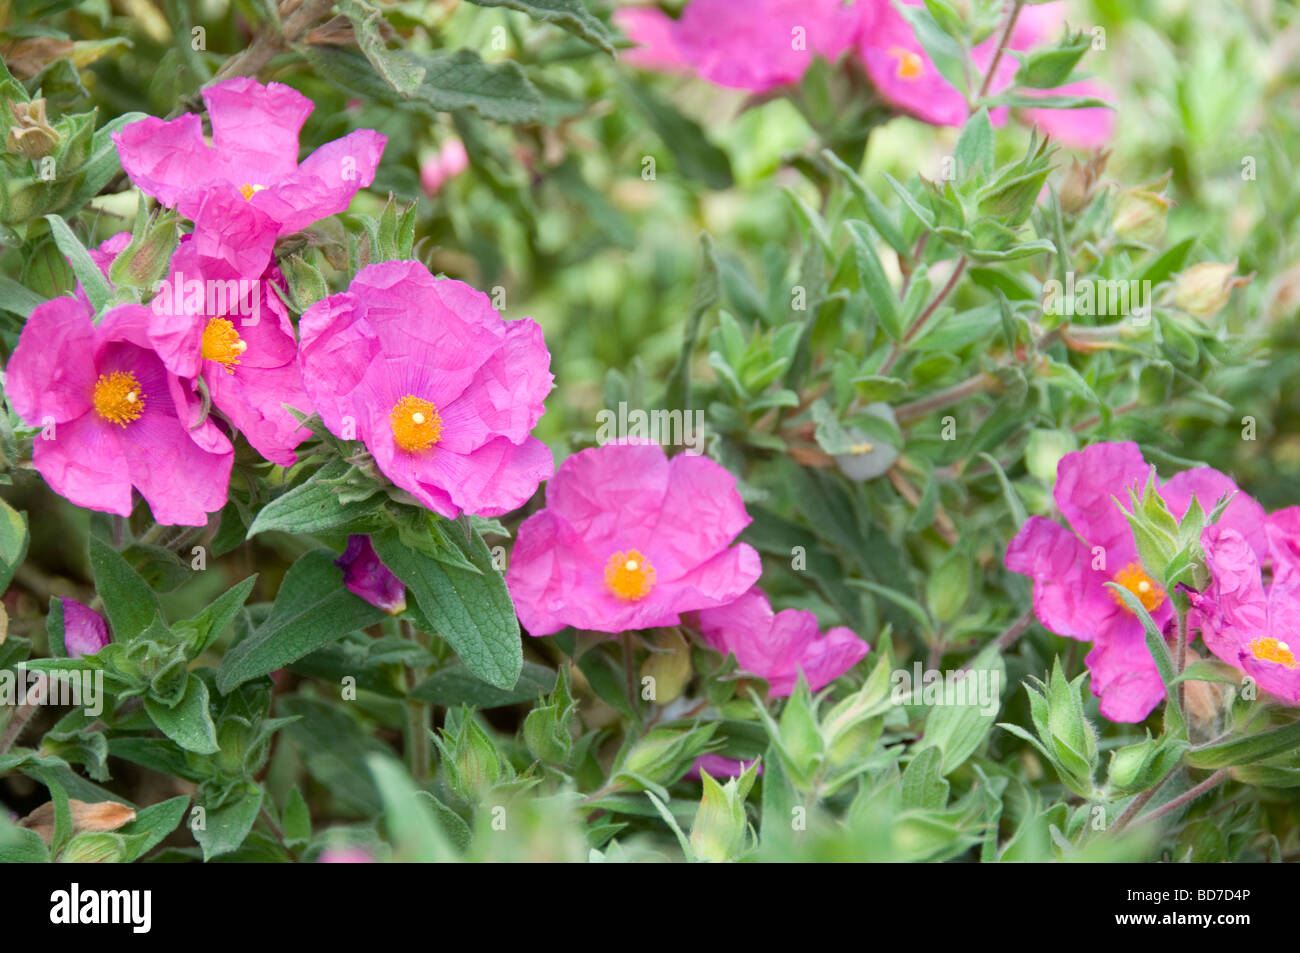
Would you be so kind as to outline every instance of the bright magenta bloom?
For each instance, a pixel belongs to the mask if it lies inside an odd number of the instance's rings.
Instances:
[[[311,435],[284,406],[309,414],[312,407],[303,385],[294,331],[288,312],[273,286],[283,284],[277,269],[240,273],[223,260],[202,253],[214,233],[203,229],[181,243],[172,258],[168,279],[150,304],[149,339],[169,371],[187,381],[202,377],[213,403],[266,459],[287,467],[297,462],[293,448]],[[222,249],[213,247],[209,254],[222,255]]]
[[[101,615],[75,599],[63,597],[59,599],[62,605],[64,634],[64,646],[68,657],[80,657],[97,653],[111,642],[106,622]]]
[[[753,764],[755,759],[748,761],[728,758],[717,754],[709,753],[698,756],[684,777],[693,780],[700,780],[702,771],[707,773],[711,777],[716,779],[721,778],[739,777]],[[757,771],[759,775],[763,775],[763,769],[760,764]]]
[[[748,544],[731,544],[750,521],[730,472],[702,455],[679,455],[669,460],[659,445],[623,443],[590,448],[567,458],[546,488],[546,507],[521,524],[506,579],[521,621],[532,636],[548,635],[568,626],[610,633],[679,623],[682,612],[726,605],[750,588],[762,573],[759,556]]]
[[[623,9],[615,12],[614,22],[642,47],[623,55],[634,65],[657,69],[683,67],[716,84],[761,93],[776,87],[798,82],[816,55],[833,61],[854,44],[860,13],[843,5],[842,0],[752,0],[743,4],[732,0],[691,0],[676,22],[655,8]]]
[[[376,554],[368,535],[350,534],[346,550],[335,561],[335,565],[342,569],[346,588],[354,594],[384,611],[395,615],[401,613],[406,607],[405,586],[383,563]]]
[[[892,0],[859,0],[863,18],[859,44],[866,70],[883,98],[899,110],[934,125],[961,126],[970,112],[962,94],[941,74],[925,52],[908,21],[894,8]],[[1114,126],[1113,111],[1102,108],[1067,110],[1045,108],[1024,110],[1022,118],[1060,141],[1079,148],[1095,148],[1110,140]],[[1064,27],[1065,4],[1060,2],[1024,7],[1009,39],[1008,50],[1025,51],[1050,39]],[[1020,63],[1010,52],[1003,53],[988,89],[994,96],[1011,86]],[[1079,95],[1104,96],[1109,91],[1090,81],[1082,81],[1051,90],[1025,90],[1031,96]],[[991,67],[1001,38],[997,32],[971,51],[974,64],[983,73]],[[1006,121],[1007,109],[994,109],[990,117],[996,126]],[[923,0],[899,0],[910,6],[923,6]]]
[[[1074,533],[1047,518],[1031,516],[1007,548],[1006,567],[1034,579],[1034,609],[1041,624],[1059,635],[1094,643],[1086,660],[1103,717],[1119,722],[1139,722],[1165,697],[1164,687],[1147,648],[1142,623],[1105,584],[1113,581],[1135,594],[1160,628],[1174,618],[1167,594],[1141,564],[1132,532],[1115,498],[1128,504],[1127,488],[1143,491],[1151,471],[1134,442],[1097,444],[1061,458],[1053,497]],[[1230,478],[1208,467],[1179,473],[1156,489],[1176,519],[1182,519],[1194,496],[1208,515],[1220,497],[1238,490]],[[1249,497],[1238,492],[1217,525],[1236,529],[1263,552],[1263,509]]]
[[[295,232],[320,219],[346,210],[356,192],[370,184],[387,139],[374,130],[360,130],[321,146],[299,165],[299,132],[314,104],[292,88],[274,82],[264,86],[249,78],[233,78],[206,88],[202,92],[212,127],[212,146],[204,140],[200,116],[190,113],[168,122],[152,116],[131,124],[112,136],[124,170],[136,186],[169,208],[174,207],[193,220],[204,197],[214,191],[240,196],[275,222],[279,235]]]
[[[358,272],[347,291],[318,301],[302,316],[300,357],[306,390],[327,428],[338,437],[363,440],[383,474],[425,506],[450,519],[465,511],[490,517],[520,507],[555,470],[549,448],[530,434],[542,414],[553,379],[540,325],[529,319],[505,322],[484,294],[459,281],[433,278],[418,261],[397,261],[371,265]]]
[[[1238,530],[1218,524],[1204,529],[1201,539],[1212,581],[1204,594],[1192,594],[1193,608],[1188,624],[1199,629],[1204,643],[1218,658],[1250,675],[1261,688],[1294,705],[1300,703],[1300,640],[1297,626],[1300,610],[1300,507],[1291,507],[1268,516],[1265,525],[1272,580],[1265,586],[1260,555]]]
[[[793,692],[801,670],[810,689],[815,692],[844,674],[867,654],[870,646],[847,627],[834,627],[822,636],[813,612],[790,609],[775,613],[762,589],[755,587],[732,602],[718,608],[702,610],[697,615],[700,634],[708,644],[724,654],[734,654],[741,669],[767,680],[773,697],[787,696]]]
[[[113,308],[96,327],[87,308],[72,297],[49,300],[31,312],[7,368],[7,388],[13,408],[27,424],[44,428],[34,441],[34,465],[54,490],[79,506],[126,516],[132,512],[132,486],[141,491],[159,524],[200,525],[225,504],[233,454],[230,442],[211,419],[197,425],[201,409],[195,395],[167,370],[146,336],[150,312],[146,306],[128,305]]]

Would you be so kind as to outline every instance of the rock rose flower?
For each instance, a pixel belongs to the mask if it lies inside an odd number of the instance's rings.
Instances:
[[[736,599],[755,583],[761,572],[759,556],[748,544],[731,544],[750,521],[730,472],[704,456],[680,455],[670,460],[656,444],[612,443],[582,451],[566,459],[546,488],[546,507],[521,524],[506,579],[522,623],[533,636],[549,635],[567,626],[610,633],[677,624],[683,612],[720,606]]]
[[[200,116],[190,113],[168,122],[151,116],[130,124],[112,135],[124,170],[139,189],[189,218],[195,218],[203,198],[215,191],[238,195],[275,222],[279,235],[295,232],[320,219],[346,210],[357,190],[370,185],[387,139],[374,130],[358,130],[323,145],[299,164],[299,131],[315,104],[295,90],[279,83],[263,85],[249,78],[233,78],[201,90],[213,131],[211,146],[204,139]]]
[[[169,373],[148,339],[149,307],[129,304],[110,310],[96,327],[88,309],[74,298],[62,296],[39,306],[30,314],[7,368],[7,393],[16,412],[29,425],[44,428],[34,441],[34,465],[54,490],[81,507],[129,516],[133,508],[132,487],[141,491],[158,523],[174,525],[202,525],[225,504],[233,454],[230,442],[211,419],[199,423],[199,399],[174,375]]]
[[[1101,443],[1063,456],[1058,466],[1054,498],[1070,529],[1040,516],[1031,516],[1007,548],[1006,567],[1034,579],[1034,610],[1041,624],[1057,634],[1094,644],[1085,661],[1092,674],[1092,691],[1101,698],[1100,713],[1114,722],[1139,722],[1165,698],[1164,686],[1146,645],[1142,622],[1105,583],[1116,582],[1139,598],[1157,626],[1162,628],[1174,618],[1168,595],[1140,562],[1132,531],[1116,499],[1127,501],[1127,488],[1143,491],[1151,471],[1135,443]],[[1158,491],[1176,520],[1184,516],[1194,497],[1208,514],[1223,495],[1237,493],[1216,525],[1237,530],[1257,554],[1265,551],[1262,507],[1237,489],[1230,478],[1210,468],[1193,468],[1158,485]]]
[[[318,301],[302,316],[300,356],[306,391],[327,428],[340,438],[363,440],[383,474],[431,510],[452,519],[464,511],[489,517],[503,514],[523,504],[555,469],[549,447],[530,434],[542,414],[553,379],[541,328],[531,319],[504,321],[484,294],[459,281],[433,278],[419,262],[399,261],[369,265],[357,274],[347,291]]]
[[[836,627],[821,635],[816,617],[812,612],[792,609],[774,612],[766,595],[756,586],[732,603],[716,608],[699,611],[697,618],[700,634],[707,643],[722,653],[734,655],[741,669],[767,680],[774,698],[792,694],[801,671],[810,689],[815,692],[842,675],[866,655],[870,647],[846,627]]]

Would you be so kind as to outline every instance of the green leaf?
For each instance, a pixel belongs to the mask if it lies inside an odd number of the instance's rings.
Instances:
[[[710,189],[721,190],[731,187],[734,182],[730,161],[726,152],[709,141],[700,125],[650,90],[633,82],[625,82],[622,87],[632,102],[640,111],[672,154],[678,169],[684,177],[701,182]]]
[[[228,651],[217,674],[217,688],[225,695],[245,681],[268,674],[353,631],[376,623],[385,617],[385,613],[354,595],[343,586],[341,570],[333,563],[332,553],[314,549],[300,557],[287,572],[269,615],[251,635]]]
[[[28,548],[29,536],[26,514],[15,510],[6,502],[0,498],[0,593],[4,592],[25,557]]]
[[[283,831],[286,844],[291,847],[303,846],[310,841],[312,829],[310,811],[298,787],[295,785],[287,795],[283,811]]]
[[[388,839],[394,850],[394,860],[398,862],[444,862],[459,859],[447,841],[427,799],[419,797],[419,790],[401,765],[392,756],[375,754],[367,758],[367,765],[382,798]]]
[[[848,183],[851,189],[862,204],[868,220],[872,226],[891,247],[895,251],[902,256],[910,257],[911,250],[893,216],[876,195],[866,185],[856,172],[828,149],[821,153],[822,157],[834,167]]]
[[[518,621],[502,576],[493,568],[490,552],[477,533],[468,541],[454,540],[480,572],[474,573],[448,565],[402,544],[398,532],[394,529],[374,534],[371,541],[379,558],[413,593],[420,610],[437,631],[454,649],[470,671],[498,689],[509,690],[518,681],[522,668],[522,649]]]
[[[1300,746],[1300,719],[1288,725],[1221,743],[1187,751],[1184,756],[1186,763],[1194,767],[1205,768],[1219,768],[1261,761],[1278,754],[1290,751]]]
[[[588,11],[581,0],[472,0],[476,5],[486,7],[503,7],[525,13],[535,20],[552,23],[592,44],[612,56],[614,52],[609,33],[605,25]]]
[[[6,823],[0,826],[0,864],[29,863],[48,863],[50,859],[49,851],[41,838],[35,831]]]
[[[535,701],[539,695],[549,694],[555,687],[556,671],[531,662],[524,662],[519,679],[512,688],[504,690],[494,686],[478,677],[464,665],[453,664],[433,674],[410,692],[411,698],[447,707],[470,705],[480,709],[485,709]]]
[[[264,793],[261,787],[251,782],[245,782],[240,790],[234,793],[218,807],[206,809],[202,827],[193,830],[194,837],[202,847],[204,861],[232,852],[241,846],[248,835],[261,809]]]
[[[859,277],[863,288],[886,333],[895,341],[901,340],[903,332],[898,299],[887,277],[874,248],[875,234],[865,222],[849,221],[844,224],[850,232],[854,248]]]
[[[187,656],[192,658],[202,653],[237,617],[259,576],[255,573],[238,583],[192,618],[175,623],[171,628],[173,633],[187,643]]]
[[[350,21],[358,46],[383,80],[404,96],[410,97],[417,91],[425,76],[425,69],[405,58],[389,51],[383,37],[382,26],[386,25],[381,10],[365,0],[336,0],[336,5],[341,13]]]
[[[954,154],[958,176],[964,179],[992,175],[995,158],[993,132],[987,109],[981,107],[966,123],[958,140]]]
[[[950,786],[943,776],[941,751],[933,746],[919,750],[902,775],[902,805],[903,809],[942,810],[947,804]]]
[[[103,602],[115,642],[128,642],[149,627],[161,610],[157,597],[141,577],[116,550],[95,535],[91,535],[89,541],[89,560],[97,591]]]
[[[25,318],[38,306],[46,301],[43,297],[13,279],[6,276],[0,276],[0,310]]]
[[[306,481],[277,497],[260,510],[247,531],[248,538],[267,531],[276,530],[296,534],[324,532],[364,518],[379,510],[387,498],[379,492],[365,499],[341,501],[339,493],[339,482],[351,467],[343,461],[334,461],[321,468]]]
[[[691,364],[703,317],[718,303],[720,295],[719,268],[711,237],[706,233],[701,233],[700,238],[702,265],[684,332],[682,344],[677,362],[670,376],[662,402],[663,406],[687,410],[691,408],[690,378]]]
[[[135,820],[119,829],[118,833],[125,836],[144,835],[139,842],[130,842],[132,846],[124,860],[129,862],[140,858],[160,843],[174,831],[182,821],[190,800],[189,795],[180,795],[149,806],[138,811]]]
[[[60,252],[66,256],[94,311],[98,312],[103,309],[112,294],[107,280],[79,240],[61,216],[53,214],[43,216],[49,224],[54,241]]]
[[[184,749],[200,754],[213,754],[220,750],[216,738],[216,734],[209,708],[209,695],[206,684],[196,675],[189,673],[181,700],[172,708],[149,696],[144,697],[144,706],[151,719],[160,730]]]

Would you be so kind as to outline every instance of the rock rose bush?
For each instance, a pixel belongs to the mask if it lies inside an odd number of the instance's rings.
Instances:
[[[1295,11],[1288,3],[1124,5],[1076,0],[509,0],[401,4],[367,0],[112,4],[18,0],[0,7],[0,341],[4,362],[0,453],[0,860],[97,861],[1280,861],[1300,856],[1300,336]]]

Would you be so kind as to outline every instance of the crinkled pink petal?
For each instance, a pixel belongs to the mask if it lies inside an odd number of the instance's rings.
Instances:
[[[1073,109],[1035,108],[1022,110],[1021,117],[1026,124],[1037,125],[1046,134],[1056,141],[1077,149],[1090,150],[1104,147],[1113,139],[1116,122],[1115,110],[1101,107],[1086,107]],[[1083,80],[1052,89],[1024,89],[1025,94],[1032,96],[1074,96],[1113,99],[1113,94],[1108,88],[1089,80]]]
[[[1041,516],[1031,516],[1008,546],[1005,562],[1008,569],[1034,579],[1034,606],[1036,616],[1045,627],[1058,634],[1083,641],[1094,641],[1099,626],[1126,611],[1114,600],[1105,584],[1111,577],[1092,568],[1093,555],[1086,545],[1058,524]]]
[[[1143,625],[1135,615],[1120,611],[1098,626],[1094,638],[1094,647],[1085,660],[1091,674],[1091,688],[1100,699],[1100,713],[1109,720],[1124,723],[1135,723],[1144,720],[1167,695],[1155,663],[1146,644]]]
[[[712,460],[699,455],[680,454],[669,460],[667,484],[658,511],[658,517],[649,530],[660,578],[674,578],[681,572],[697,563],[701,553],[722,550],[751,522],[731,474]]]
[[[266,459],[283,466],[292,466],[297,459],[293,449],[312,434],[285,409],[286,404],[307,415],[311,414],[311,402],[303,387],[300,370],[295,362],[272,368],[246,368],[241,365],[230,371],[216,361],[205,361],[204,378],[208,385],[212,402]]]
[[[303,124],[314,108],[312,101],[290,87],[274,82],[264,85],[250,78],[237,77],[203,88],[202,93],[212,126],[213,144],[222,161],[227,178],[234,185],[269,185],[291,175],[298,166],[299,134]]]
[[[197,114],[186,114],[167,122],[151,116],[130,124],[110,136],[117,147],[122,168],[136,186],[168,208],[175,207],[187,193],[221,179],[222,169],[217,157],[204,141],[201,120]]]
[[[677,22],[656,7],[625,7],[614,10],[612,22],[637,45],[633,48],[619,52],[620,59],[636,68],[655,71],[669,71],[690,68],[691,64],[677,43],[676,34]]]
[[[965,98],[936,68],[917,39],[910,23],[888,2],[864,3],[864,20],[860,43],[860,54],[867,73],[883,99],[900,110],[926,122],[938,125],[961,126],[970,114]],[[923,0],[902,0],[909,5],[920,6]]]
[[[47,422],[59,424],[76,419],[91,410],[91,397],[97,374],[92,358],[95,339],[95,329],[87,306],[70,297],[58,297],[37,306],[28,317],[7,367],[5,389],[14,410],[29,426],[46,426]]]
[[[1092,445],[1082,450],[1067,454],[1059,461],[1054,497],[1061,511],[1080,538],[1092,547],[1100,546],[1104,548],[1107,570],[1113,573],[1138,560],[1131,530],[1117,500],[1127,507],[1132,506],[1127,491],[1131,486],[1140,494],[1145,487],[1152,468],[1144,460],[1136,442],[1106,442]]]
[[[1283,564],[1288,564],[1300,570],[1300,504],[1275,511],[1266,516],[1265,529],[1269,554],[1275,572],[1279,571]]]
[[[346,211],[356,193],[371,184],[386,143],[386,136],[373,130],[363,129],[323,145],[310,155],[296,171],[253,195],[249,203],[266,212],[280,223],[279,234],[283,235],[298,231],[323,218]]]
[[[654,444],[623,443],[591,448],[568,457],[546,489],[547,506],[595,546],[603,544],[612,552],[619,549],[644,547],[650,541],[652,529],[660,519],[659,509],[669,483],[669,462],[662,448]]]
[[[55,427],[53,440],[38,434],[33,444],[33,465],[52,489],[76,505],[89,509],[129,516],[132,510],[132,486],[126,460],[115,432],[116,426],[99,419],[92,411]]]
[[[270,262],[277,233],[277,223],[232,187],[218,186],[205,191],[194,214],[195,228],[192,241],[199,265],[207,277],[217,279],[241,278],[248,279],[261,275]]]
[[[360,384],[379,350],[378,338],[372,326],[362,319],[364,307],[360,299],[348,291],[322,299],[310,306],[300,319],[300,358],[304,384],[316,410],[329,430],[340,437],[345,435],[347,420],[351,417],[351,432],[345,439],[356,439],[356,419],[351,407],[350,395]]]
[[[1262,506],[1247,494],[1241,491],[1230,477],[1212,468],[1200,467],[1178,473],[1160,485],[1159,493],[1176,519],[1181,521],[1194,496],[1207,516],[1212,512],[1219,499],[1232,495],[1232,500],[1221,516],[1216,525],[1238,531],[1249,543],[1257,558],[1261,560],[1267,557],[1268,547],[1264,532],[1266,514]]]
[[[684,777],[688,779],[699,780],[702,770],[714,779],[739,777],[753,764],[755,759],[748,761],[737,760],[714,754],[699,755]],[[760,764],[756,773],[762,775],[763,769]]]
[[[574,597],[591,577],[590,566],[599,563],[599,557],[587,550],[581,536],[551,509],[543,509],[527,518],[520,526],[506,574],[507,585],[524,629],[534,636],[550,635],[570,624],[586,629],[590,604],[584,599]],[[602,592],[593,587],[589,594],[595,596]]]

